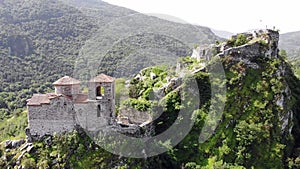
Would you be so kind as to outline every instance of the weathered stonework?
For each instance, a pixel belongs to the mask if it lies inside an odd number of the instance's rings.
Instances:
[[[211,60],[212,56],[216,55],[220,57],[228,56],[230,55],[237,59],[250,60],[262,55],[269,58],[276,58],[278,54],[278,49],[279,33],[276,31],[268,29],[264,30],[259,30],[251,32],[243,33],[242,33],[246,38],[249,42],[243,45],[234,47],[225,42],[217,45],[203,46],[201,46],[194,50],[192,57],[197,59],[198,60],[204,59],[205,60]],[[232,39],[236,39],[238,35],[234,35],[236,36],[232,36]]]
[[[128,109],[124,109],[120,110],[120,116],[118,117],[119,119],[118,121],[123,123],[121,124],[133,124],[142,126],[151,122],[152,121],[152,117],[149,112],[140,111],[136,109],[130,108],[126,108]]]
[[[64,96],[61,96],[51,100],[52,101],[48,104],[44,104],[35,106],[28,106],[28,123],[30,130],[31,135],[39,135],[52,134],[55,132],[57,133],[68,132],[72,131],[74,128],[75,118],[74,105],[73,105],[71,100],[63,97]]]
[[[237,62],[241,62],[250,68],[258,69],[259,65],[254,61],[258,57],[263,57],[271,59],[279,59],[279,51],[278,49],[279,35],[278,31],[267,29],[265,30],[257,30],[252,32],[242,33],[242,34],[246,39],[246,43],[242,45],[235,46],[231,43],[225,42],[217,45],[209,46],[201,46],[194,50],[192,57],[198,60],[203,60],[210,61],[212,56],[215,55],[221,58],[224,57],[229,56],[232,63]],[[276,106],[280,107],[283,111],[278,113],[279,121],[281,125],[281,132],[290,134],[292,129],[293,123],[293,112],[286,109],[288,107],[288,103],[291,102],[291,91],[287,85],[284,89],[275,96],[275,100]],[[279,66],[278,70],[276,70],[276,76],[281,77],[286,76],[286,65],[283,61]],[[236,40],[237,40],[239,35],[235,35],[230,38]]]
[[[80,82],[77,80],[67,76],[60,79],[54,83],[55,89],[55,93],[41,94],[36,94],[27,102],[28,112],[28,124],[29,128],[26,135],[36,136],[51,135],[55,133],[64,133],[73,131],[78,125],[88,131],[96,131],[110,124],[115,118],[115,94],[114,90],[115,90],[114,78],[102,74],[89,81],[89,94],[82,94],[80,90]]]

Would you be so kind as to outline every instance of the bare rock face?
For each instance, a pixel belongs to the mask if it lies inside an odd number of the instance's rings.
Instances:
[[[277,59],[283,61],[278,63],[279,65],[273,76],[274,78],[287,76],[287,70],[288,66],[282,59],[279,55],[278,42],[279,44],[279,35],[278,31],[267,29],[265,30],[258,30],[251,32],[244,33],[232,36],[230,39],[223,43],[218,44],[209,46],[201,46],[194,50],[192,57],[198,60],[204,60],[209,61],[215,56],[222,58],[229,58],[229,64],[242,63],[246,66],[245,69],[251,68],[252,69],[266,69],[260,66],[258,59],[266,58],[266,60],[272,60]],[[285,85],[280,92],[276,93],[274,104],[279,107],[283,111],[278,113],[278,116],[281,127],[281,132],[291,134],[293,123],[293,112],[287,109],[288,105],[291,101],[291,91],[285,80],[284,83]],[[241,72],[245,77],[245,71],[241,71]]]
[[[14,148],[14,149],[19,147],[26,142],[24,141],[26,140],[22,139],[20,140],[16,140],[12,141],[11,146],[12,144],[12,148]]]
[[[5,143],[5,148],[10,149],[15,149],[19,147],[26,142],[24,141],[26,140],[22,139],[20,140],[6,140]]]
[[[120,119],[124,120],[122,121],[127,121],[128,124],[131,124],[140,125],[146,122],[151,122],[152,118],[150,114],[147,112],[137,111],[139,110],[134,109],[126,108],[128,109],[124,109],[120,111]]]
[[[12,143],[12,141],[10,140],[6,140],[5,143],[5,148],[10,148]]]

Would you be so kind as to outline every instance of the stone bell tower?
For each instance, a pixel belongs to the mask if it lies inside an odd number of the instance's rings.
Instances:
[[[101,74],[91,79],[88,83],[89,92],[88,93],[88,102],[93,103],[97,108],[97,117],[115,118],[115,79],[112,77],[108,76],[104,74]]]

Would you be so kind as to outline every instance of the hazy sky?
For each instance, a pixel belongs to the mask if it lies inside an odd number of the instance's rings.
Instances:
[[[215,29],[229,31],[235,33],[246,31],[250,29],[263,28],[274,28],[279,29],[281,33],[296,31],[300,31],[300,1],[296,0],[103,0],[109,3],[125,7],[144,13],[150,13],[167,14],[181,19],[190,23],[207,26]]]

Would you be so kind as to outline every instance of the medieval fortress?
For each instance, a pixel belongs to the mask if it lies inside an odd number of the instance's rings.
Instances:
[[[103,127],[108,125],[114,121],[115,117],[115,78],[102,74],[101,74],[88,81],[88,94],[83,94],[81,91],[80,81],[68,76],[63,77],[53,83],[55,89],[55,93],[39,94],[34,94],[32,98],[28,99],[27,103],[28,113],[28,119],[29,131],[30,135],[35,136],[51,135],[54,133],[72,132],[78,124],[87,131],[96,131]]]
[[[55,89],[55,93],[41,94],[36,94],[27,102],[28,112],[28,123],[29,127],[26,131],[26,135],[36,136],[51,135],[54,133],[72,132],[78,125],[87,131],[96,132],[107,126],[113,126],[118,118],[118,123],[128,125],[130,120],[132,123],[144,125],[151,121],[151,117],[145,116],[146,113],[136,111],[120,110],[121,117],[116,118],[115,107],[115,79],[104,74],[100,74],[87,82],[88,86],[88,94],[83,94],[81,91],[81,83],[80,81],[68,76],[63,77],[53,83]],[[243,33],[248,42],[246,44],[239,46],[233,46],[225,42],[218,45],[202,47],[199,47],[193,51],[192,57],[198,59],[211,60],[212,55],[220,56],[221,57],[229,55],[236,56],[231,59],[243,62],[250,67],[255,68],[259,65],[254,64],[251,60],[260,55],[263,55],[268,58],[277,58],[278,54],[278,48],[279,32],[272,30],[261,30],[248,33]],[[127,133],[131,128],[122,128]],[[232,36],[233,40],[237,38],[237,36]],[[181,65],[180,64],[176,67],[180,69]]]

